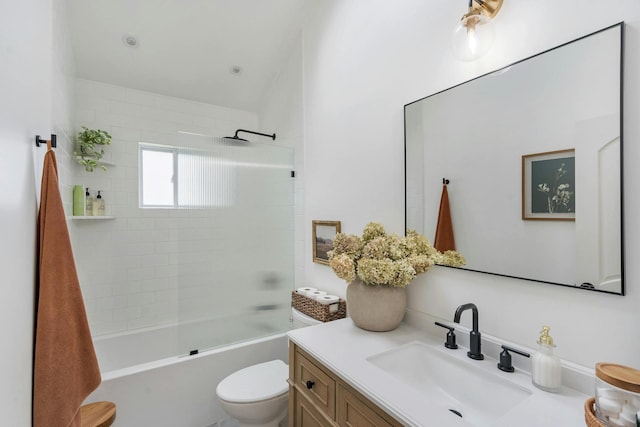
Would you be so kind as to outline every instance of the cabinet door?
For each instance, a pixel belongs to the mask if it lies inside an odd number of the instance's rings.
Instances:
[[[379,415],[375,410],[371,408],[363,401],[340,384],[339,383],[337,394],[337,421],[339,426],[350,427],[391,427],[392,425]]]
[[[295,421],[293,425],[296,427],[329,427],[334,425],[332,421],[327,420],[314,406],[311,402],[301,395],[299,391],[295,390],[293,398],[295,399],[294,410],[294,414],[290,414],[290,418]]]

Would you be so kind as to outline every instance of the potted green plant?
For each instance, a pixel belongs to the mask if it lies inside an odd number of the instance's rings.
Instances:
[[[108,132],[100,129],[90,129],[82,125],[82,130],[78,134],[77,140],[78,146],[78,151],[74,151],[74,156],[77,156],[77,161],[80,165],[84,166],[86,171],[91,172],[98,166],[98,161],[104,156],[104,150],[101,146],[110,144],[111,136]],[[101,168],[106,171],[106,166],[100,165]]]
[[[372,331],[388,331],[396,328],[403,319],[406,306],[406,287],[411,283],[416,275],[427,271],[434,265],[461,266],[465,264],[464,256],[455,251],[438,252],[425,237],[412,230],[408,230],[406,236],[388,235],[381,224],[372,222],[366,225],[361,236],[338,233],[333,241],[333,250],[329,252],[329,265],[337,276],[347,282],[347,310],[353,322],[361,328]]]

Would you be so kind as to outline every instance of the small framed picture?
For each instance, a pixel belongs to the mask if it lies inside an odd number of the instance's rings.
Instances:
[[[328,265],[329,263],[328,252],[333,249],[333,242],[337,233],[341,231],[341,225],[340,221],[330,221],[312,220],[312,234],[313,256],[313,262]]]
[[[522,155],[522,220],[558,220],[575,221],[576,192],[575,179],[575,149],[562,150],[526,155]]]

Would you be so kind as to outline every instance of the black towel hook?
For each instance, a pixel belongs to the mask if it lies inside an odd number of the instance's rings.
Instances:
[[[443,178],[443,185],[448,185],[450,181],[448,179],[444,178]]]
[[[45,144],[50,140],[45,140],[41,139],[39,135],[36,135],[35,140],[36,146],[39,147],[41,143]],[[52,148],[56,148],[57,146],[57,138],[55,134],[51,134],[51,140],[50,138]]]

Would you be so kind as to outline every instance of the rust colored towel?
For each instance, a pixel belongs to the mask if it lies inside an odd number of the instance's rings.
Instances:
[[[57,166],[54,152],[49,148],[44,161],[41,191],[41,200],[38,218],[39,262],[39,274],[37,286],[37,310],[34,366],[33,427],[79,427],[81,423],[79,408],[86,397],[100,384],[101,380],[76,270],[62,202],[58,186]]]
[[[447,185],[443,183],[443,188],[441,198],[434,242],[434,247],[441,252],[444,252],[448,250],[455,250],[455,243],[448,194]]]

